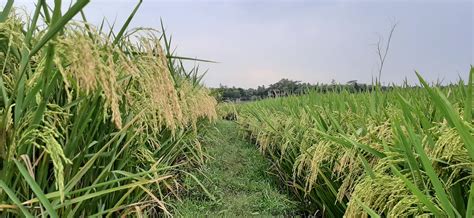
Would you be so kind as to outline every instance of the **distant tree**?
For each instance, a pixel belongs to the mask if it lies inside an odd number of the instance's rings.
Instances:
[[[272,91],[275,95],[281,95],[286,96],[295,93],[299,86],[300,81],[294,81],[287,79],[281,79],[281,80],[274,84],[271,84],[268,89]]]
[[[346,83],[348,85],[347,89],[348,88],[350,92],[355,93],[353,92],[357,92],[359,91],[359,87],[357,81],[358,80],[351,80]]]
[[[266,87],[263,85],[256,88],[257,89],[251,88],[246,89],[237,87],[229,87],[221,85],[217,88],[211,89],[211,92],[219,102],[226,101],[252,101],[270,97],[276,97],[292,95],[300,95],[307,94],[309,91],[323,93],[330,92],[338,92],[345,90],[353,93],[358,92],[373,91],[373,86],[359,83],[355,80],[351,80],[343,84],[339,84],[333,79],[330,84],[326,84],[316,83],[318,84],[302,83],[299,81],[295,81],[284,78],[273,84]],[[383,91],[389,89],[388,87],[381,87]]]
[[[261,99],[261,98],[265,98],[268,94],[267,95],[267,90],[263,84],[262,86],[258,86],[257,90],[256,91],[256,96]]]

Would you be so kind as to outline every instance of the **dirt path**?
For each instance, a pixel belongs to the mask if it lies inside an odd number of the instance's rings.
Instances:
[[[279,192],[274,178],[266,172],[270,167],[270,163],[258,151],[255,146],[244,140],[238,133],[238,128],[237,124],[227,121],[218,121],[215,129],[209,132],[208,137],[204,146],[211,157],[202,168],[193,173],[200,180],[202,184],[216,200],[211,200],[208,195],[195,180],[190,177],[186,179],[184,183],[187,190],[183,197],[183,202],[175,204],[175,214],[185,216],[214,215],[231,215],[235,216],[264,215],[281,215],[289,213],[296,210],[296,203],[290,200],[287,195]]]

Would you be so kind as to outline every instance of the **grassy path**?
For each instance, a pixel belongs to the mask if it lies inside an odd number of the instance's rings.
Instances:
[[[183,216],[218,215],[232,216],[267,215],[284,215],[296,210],[296,203],[289,200],[287,195],[280,193],[273,178],[266,172],[270,167],[270,163],[266,160],[264,156],[258,152],[254,145],[250,144],[239,136],[237,124],[227,121],[218,121],[214,130],[210,131],[204,145],[208,153],[211,157],[201,169],[193,173],[200,180],[202,184],[216,199],[212,201],[196,181],[190,177],[185,179],[184,184],[187,191],[182,195],[182,202],[176,203],[176,207],[175,214]]]

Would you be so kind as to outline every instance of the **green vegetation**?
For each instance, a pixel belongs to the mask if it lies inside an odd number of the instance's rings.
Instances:
[[[353,80],[349,81],[345,84],[339,84],[334,81],[330,84],[316,84],[302,83],[299,81],[295,81],[287,79],[281,79],[281,80],[266,87],[264,85],[260,86],[256,89],[252,88],[247,89],[234,87],[221,86],[217,88],[211,88],[212,94],[220,102],[250,101],[259,100],[271,97],[281,97],[293,95],[300,95],[307,94],[312,91],[321,93],[332,92],[339,92],[343,90],[351,93],[372,91],[375,88],[371,85],[357,83],[357,80]],[[391,88],[384,86],[380,89],[385,90]]]
[[[201,161],[203,155],[198,139],[199,133],[208,123],[216,118],[215,106],[216,102],[199,83],[200,79],[194,69],[188,72],[182,66],[181,59],[170,52],[170,44],[165,33],[147,29],[127,30],[127,26],[136,11],[136,8],[118,34],[103,31],[103,25],[97,28],[85,22],[85,15],[81,12],[84,22],[71,21],[87,4],[89,0],[78,0],[65,12],[61,11],[61,0],[55,0],[53,5],[49,5],[43,0],[38,0],[32,16],[20,16],[12,6],[14,1],[8,0],[0,15],[0,114],[0,212],[7,217],[20,215],[52,217],[152,215],[169,213],[167,202],[177,181],[178,167]]]
[[[387,91],[381,91],[378,85],[373,92],[353,93],[345,91],[338,93],[311,93],[307,95],[264,100],[251,103],[235,105],[236,109],[226,106],[233,113],[238,112],[238,121],[243,129],[247,131],[248,137],[259,145],[260,150],[270,157],[277,168],[276,172],[282,180],[305,205],[306,210],[312,214],[317,213],[328,217],[357,216],[426,216],[472,217],[474,207],[474,187],[472,177],[472,171],[474,156],[474,126],[472,110],[473,82],[474,68],[471,68],[468,85],[461,81],[456,85],[441,87],[430,86],[419,76],[423,88],[415,87],[394,87]]]
[[[183,188],[182,202],[177,202],[175,210],[176,214],[189,217],[212,215],[226,216],[279,215],[285,215],[294,214],[297,210],[297,204],[289,199],[287,196],[279,192],[280,187],[274,183],[277,179],[267,173],[271,166],[268,160],[263,157],[258,151],[253,144],[247,143],[243,137],[238,134],[238,128],[237,124],[227,121],[218,121],[215,129],[209,132],[206,140],[204,140],[203,147],[207,148],[210,158],[203,166],[193,171],[193,175],[196,175],[199,183],[191,176],[186,177]]]
[[[293,215],[301,213],[331,217],[401,216],[474,217],[474,187],[472,173],[474,165],[473,77],[474,67],[470,70],[469,81],[447,86],[429,85],[419,76],[421,87],[364,85],[351,81],[344,85],[311,85],[285,79],[268,87],[247,90],[222,87],[213,91],[219,100],[257,100],[266,96],[281,97],[243,104],[224,104],[219,109],[219,117],[238,122],[218,121],[214,129],[210,125],[217,119],[216,100],[200,83],[202,76],[197,67],[190,70],[184,68],[183,60],[206,61],[177,56],[172,51],[169,38],[162,27],[160,31],[144,28],[128,30],[128,26],[141,4],[140,0],[118,33],[104,30],[104,23],[98,27],[89,24],[83,11],[90,0],[77,0],[64,12],[61,0],[54,0],[54,5],[48,5],[45,0],[37,0],[33,15],[23,15],[13,8],[13,0],[8,0],[0,14],[0,188],[0,212],[2,217],[26,216],[67,217],[165,216],[174,214],[187,216],[206,215]],[[388,46],[381,56],[380,77]],[[251,142],[243,142],[245,136]]]

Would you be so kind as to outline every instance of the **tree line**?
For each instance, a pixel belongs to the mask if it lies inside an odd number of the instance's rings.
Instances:
[[[266,87],[263,85],[256,88],[250,88],[246,89],[238,87],[229,87],[221,85],[217,88],[211,88],[212,93],[218,101],[223,102],[250,101],[258,100],[271,97],[277,97],[293,95],[300,95],[305,94],[312,90],[323,93],[328,92],[336,92],[344,90],[352,93],[369,91],[373,89],[374,85],[361,84],[354,80],[349,81],[344,84],[337,83],[333,80],[330,84],[317,84],[303,83],[300,81],[289,80],[284,78],[277,82]],[[381,87],[384,89],[387,87]]]

